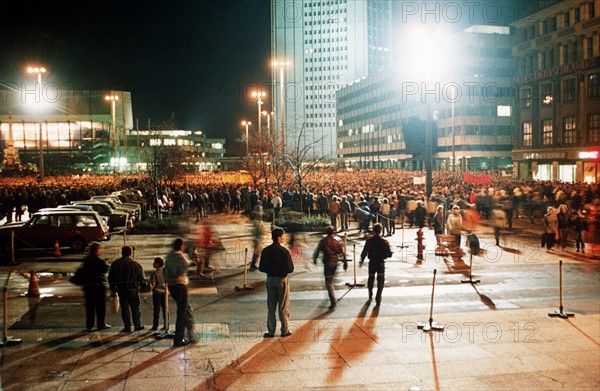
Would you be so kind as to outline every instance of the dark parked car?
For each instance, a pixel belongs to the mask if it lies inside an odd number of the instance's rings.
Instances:
[[[97,212],[74,210],[64,208],[37,212],[26,222],[15,222],[6,224],[0,227],[0,242],[3,253],[9,253],[11,248],[11,232],[14,232],[14,243],[15,249],[26,248],[53,248],[56,242],[61,246],[67,245],[77,252],[82,252],[90,242],[110,239],[108,229],[103,223]]]

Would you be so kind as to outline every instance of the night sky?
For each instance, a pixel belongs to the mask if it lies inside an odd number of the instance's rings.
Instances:
[[[270,0],[178,0],[169,2],[120,0],[98,1],[26,1],[0,0],[0,83],[21,83],[27,76],[24,72],[26,64],[41,63],[50,70],[44,80],[67,84],[77,89],[124,90],[132,92],[134,120],[139,120],[140,128],[145,129],[149,119],[154,124],[167,122],[173,115],[175,127],[186,129],[201,129],[210,137],[227,137],[228,156],[244,147],[236,141],[242,133],[241,120],[245,118],[255,122],[257,105],[247,97],[248,91],[259,85],[269,92],[270,72]],[[493,1],[494,9],[504,8],[503,21],[514,21],[514,0]],[[401,1],[394,1],[395,11],[402,11]],[[415,21],[415,15],[406,15],[408,21]],[[402,14],[396,14],[396,22],[401,22]],[[265,109],[271,104],[267,96]],[[475,16],[482,16],[479,9]]]
[[[26,64],[37,63],[45,65],[49,71],[45,80],[68,84],[82,89],[125,90],[132,92],[134,119],[139,119],[141,129],[145,129],[149,118],[153,124],[168,121],[174,114],[174,123],[178,128],[201,129],[210,137],[227,137],[227,150],[234,148],[234,142],[242,130],[239,123],[243,117],[254,121],[257,105],[245,97],[247,90],[257,85],[267,86],[270,80],[270,19],[269,0],[179,0],[171,2],[105,1],[23,1],[0,0],[0,82],[19,83],[28,77],[24,72]]]

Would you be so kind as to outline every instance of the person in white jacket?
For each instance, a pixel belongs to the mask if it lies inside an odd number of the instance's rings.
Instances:
[[[502,208],[502,204],[496,204],[491,214],[494,233],[495,242],[496,246],[500,246],[499,242],[501,229],[506,228],[507,222],[507,217],[506,213]]]
[[[460,212],[460,208],[456,205],[454,205],[450,214],[447,219],[447,229],[449,234],[454,236],[454,240],[456,245],[458,249],[460,249],[462,228],[463,226],[462,216]]]

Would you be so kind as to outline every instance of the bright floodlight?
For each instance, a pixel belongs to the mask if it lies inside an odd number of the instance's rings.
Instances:
[[[439,78],[441,71],[445,68],[445,64],[450,60],[449,55],[451,55],[448,49],[448,43],[441,30],[433,31],[417,29],[410,32],[405,53],[405,62],[407,71],[411,76],[426,79]]]
[[[45,67],[34,67],[30,66],[28,67],[27,68],[27,73],[32,74],[37,74],[46,73],[47,71]]]

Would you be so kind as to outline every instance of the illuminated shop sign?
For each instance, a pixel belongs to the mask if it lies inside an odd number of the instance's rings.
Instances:
[[[579,152],[579,158],[582,159],[598,159],[598,158],[600,155],[600,151],[581,151],[583,152]]]
[[[523,155],[523,159],[525,160],[546,159],[557,159],[566,158],[566,153],[562,152],[536,152],[532,153],[524,153]]]

